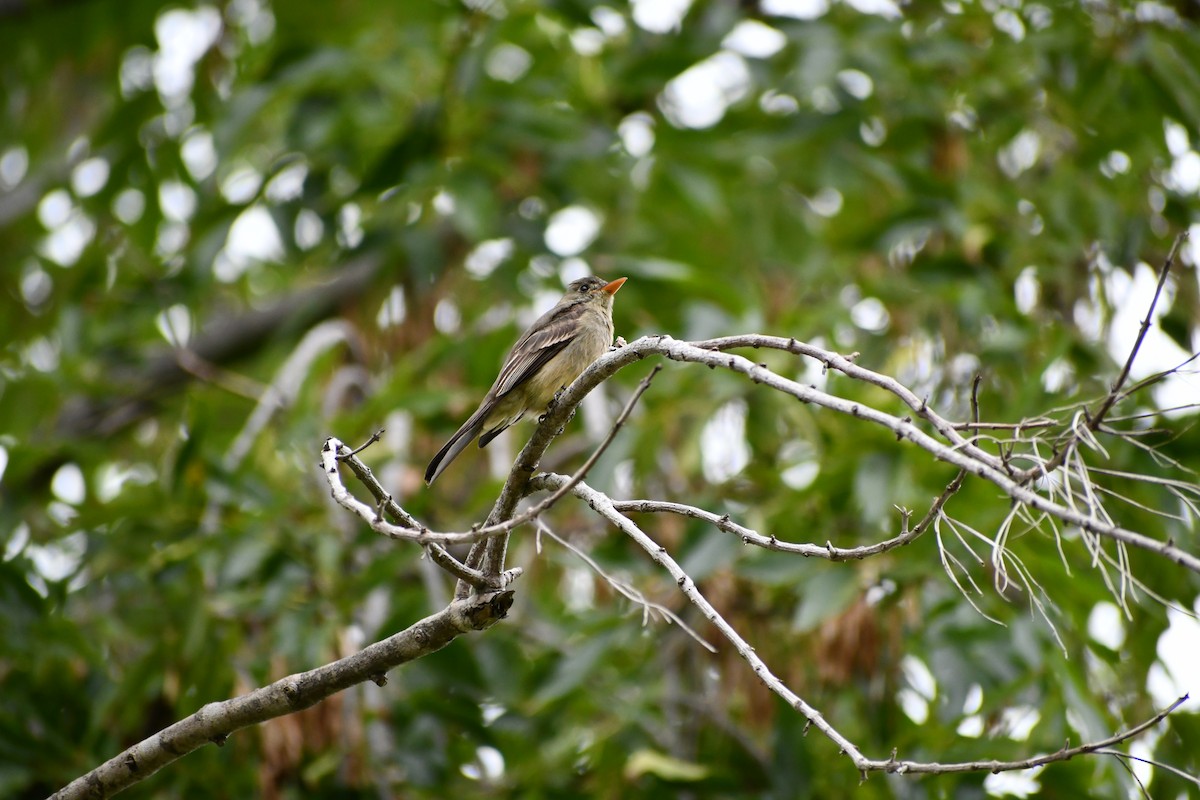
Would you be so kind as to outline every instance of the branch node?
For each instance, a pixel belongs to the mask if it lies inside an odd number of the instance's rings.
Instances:
[[[219,747],[223,747],[228,739],[228,734],[224,733],[220,733],[209,739],[213,744]]]
[[[378,686],[382,687],[388,684],[388,678],[386,674],[382,672],[370,675],[370,679]]]

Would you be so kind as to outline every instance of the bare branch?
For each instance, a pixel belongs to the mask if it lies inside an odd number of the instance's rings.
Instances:
[[[796,554],[806,557],[827,559],[836,562],[864,559],[909,544],[923,532],[928,523],[917,528],[903,531],[900,535],[879,543],[851,548],[836,547],[831,544],[794,543],[780,540],[774,536],[767,536],[734,522],[728,515],[720,515],[692,506],[675,502],[646,500],[629,500],[625,501],[614,501],[614,507],[623,514],[634,513],[672,513],[704,521],[725,532],[739,536],[744,544],[753,545],[769,550]]]
[[[1158,383],[1171,375],[1180,374],[1186,366],[1200,358],[1200,353],[1194,353],[1180,363],[1168,369],[1157,372],[1140,380],[1121,393],[1117,400],[1119,402],[1142,390]],[[1197,404],[1180,405],[1177,409],[1186,409],[1194,408]],[[1115,421],[1122,418],[1105,417],[1110,421]],[[1177,410],[1175,409],[1164,409],[1168,410]]]
[[[764,685],[783,699],[839,747],[841,753],[848,756],[864,777],[872,771],[900,774],[938,774],[980,771],[1000,772],[1028,769],[1098,751],[1131,739],[1156,725],[1188,699],[1186,694],[1150,719],[1128,730],[1100,741],[1060,750],[1054,753],[1017,761],[979,761],[952,763],[920,762],[895,759],[894,755],[886,760],[869,759],[814,708],[797,695],[772,672],[757,654],[707,601],[692,580],[661,546],[618,510],[615,503],[606,495],[581,482],[571,490],[602,517],[620,529],[671,575],[684,594],[734,647]],[[565,485],[568,479],[560,475],[542,474],[533,480],[536,487],[553,489]]]
[[[208,743],[223,744],[229,735],[244,727],[299,711],[358,683],[386,680],[387,671],[439,650],[464,633],[484,630],[505,617],[513,601],[513,592],[505,591],[459,600],[401,632],[369,646],[355,654],[307,672],[295,674],[244,695],[226,701],[209,703],[194,713],[138,743],[56,792],[52,800],[80,800],[110,796],[144,779],[171,762]]]
[[[1155,309],[1180,246],[1190,236],[1185,228],[1176,238],[1161,269],[1157,286],[1146,315],[1142,321],[1137,336],[1120,374],[1107,397],[1091,416],[1093,427],[1100,424],[1119,397],[1120,392],[1128,378],[1134,362],[1140,350],[1153,319]]]
[[[1093,754],[1134,738],[1155,726],[1190,698],[1185,694],[1151,718],[1125,731],[1114,735],[1106,739],[1069,748],[1065,747],[1053,753],[1016,761],[977,761],[950,763],[899,761],[892,759],[867,761],[861,766],[865,769],[900,774],[940,774],[983,771],[996,772],[1030,769],[1052,763],[1066,761],[1081,755]]]
[[[845,356],[792,339],[756,334],[743,334],[690,343],[695,348],[723,351],[745,347],[757,348],[764,347],[807,356],[820,362],[827,368],[834,369],[850,377],[886,390],[900,399],[921,418],[929,422],[936,431],[957,448],[962,448],[973,457],[993,467],[1001,467],[1000,459],[976,447],[959,433],[955,426],[936,413],[926,401],[892,377],[861,367]]]
[[[911,512],[904,511],[902,532],[893,538],[873,544],[850,548],[837,547],[828,541],[823,545],[782,541],[773,535],[767,536],[733,521],[728,514],[720,515],[689,505],[666,501],[641,500],[613,501],[614,507],[622,513],[672,513],[708,522],[720,530],[740,536],[743,543],[758,546],[772,551],[792,553],[807,557],[823,558],[835,562],[865,559],[909,544],[921,535],[937,517],[946,503],[961,487],[966,471],[960,471],[941,494],[935,499],[928,512],[916,526],[909,528],[908,523]]]
[[[499,515],[507,519],[472,531],[439,533],[418,526],[402,528],[375,519],[371,524],[376,531],[397,539],[448,544],[480,541],[488,537],[506,534],[520,523],[513,522],[512,512],[545,448],[563,427],[570,412],[596,384],[630,363],[647,355],[659,354],[673,360],[696,363],[731,370],[789,396],[885,427],[899,438],[915,444],[939,459],[995,484],[1012,499],[1090,533],[1148,550],[1200,574],[1200,558],[1168,542],[1162,542],[1054,501],[1021,483],[1022,474],[1011,478],[1003,461],[982,451],[925,406],[922,417],[939,421],[935,426],[953,443],[944,445],[906,419],[797,383],[743,357],[713,350],[712,342],[736,341],[736,346],[772,341],[795,352],[823,352],[791,340],[756,336],[732,337],[728,340],[711,340],[707,349],[665,336],[644,337],[601,357],[570,386],[539,426],[517,460],[489,520]],[[325,470],[337,501],[367,520],[374,518],[339,485],[332,453],[326,453]],[[862,370],[843,357],[828,352],[829,358],[846,370]],[[899,386],[889,377],[889,384]]]
[[[751,667],[761,682],[803,715],[813,725],[838,745],[840,749],[857,763],[865,760],[855,745],[825,720],[821,713],[796,694],[773,673],[754,650],[702,595],[695,583],[669,554],[634,523],[616,509],[611,499],[580,481],[571,491],[605,519],[620,529],[645,551],[653,560],[667,571],[687,598],[734,647],[737,652]],[[543,474],[535,478],[535,486],[556,490],[570,480],[564,476]]]
[[[1019,477],[1019,483],[1027,483],[1042,474],[1055,471],[1065,462],[1071,451],[1081,439],[1084,432],[1090,434],[1102,424],[1111,409],[1122,396],[1122,391],[1154,317],[1154,312],[1179,248],[1188,237],[1188,232],[1185,228],[1176,238],[1161,268],[1156,289],[1133,345],[1120,374],[1108,393],[1095,410],[1087,414],[1085,426],[1075,426],[1069,439],[1060,444],[1057,454],[1044,465],[1031,468]]]
[[[1015,423],[983,422],[978,421],[954,423],[952,427],[956,430],[1004,430],[1021,431],[1057,427],[1060,423],[1056,420],[1041,418]]]
[[[407,528],[416,529],[424,529],[423,525],[405,510],[379,482],[370,468],[355,455],[370,444],[378,434],[374,435],[371,440],[356,450],[352,450],[344,444],[335,439],[328,440],[323,451],[322,464],[327,474],[331,466],[324,457],[327,452],[332,456],[332,466],[339,462],[346,464],[372,495],[383,512],[387,513]]]

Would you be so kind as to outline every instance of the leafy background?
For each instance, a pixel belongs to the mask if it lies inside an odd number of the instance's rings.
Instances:
[[[653,22],[670,5],[575,2],[286,3],[30,2],[0,3],[0,252],[4,252],[0,322],[0,795],[36,798],[199,706],[336,658],[440,608],[451,587],[414,549],[380,540],[331,507],[315,461],[325,434],[355,441],[388,429],[366,457],[412,512],[435,528],[461,528],[484,515],[522,434],[463,456],[432,490],[420,484],[425,462],[475,404],[518,331],[578,273],[631,277],[616,302],[617,332],[699,338],[754,330],[826,344],[905,381],[951,417],[966,418],[971,377],[981,373],[984,418],[1011,421],[1105,393],[1145,302],[1122,316],[1139,263],[1160,264],[1175,234],[1199,223],[1200,43],[1195,3],[865,2],[693,3],[674,25]],[[387,687],[367,686],[195,753],[129,791],[130,797],[754,796],[973,797],[1001,790],[985,773],[917,780],[875,776],[861,786],[847,761],[760,686],[728,647],[711,657],[676,627],[651,621],[549,536],[516,535],[510,561],[527,569],[510,622],[396,672]],[[672,518],[641,518],[773,668],[869,754],[924,760],[1016,758],[1107,735],[1157,710],[1146,686],[1169,615],[1142,595],[1107,646],[1088,633],[1095,607],[1113,600],[1080,543],[1067,544],[1068,574],[1050,537],[1033,531],[1014,545],[1052,598],[1051,627],[1019,592],[993,592],[986,568],[972,568],[986,622],[946,578],[932,536],[887,557],[851,564],[816,563],[745,547],[728,535]],[[864,544],[896,533],[899,505],[923,511],[953,473],[879,431],[775,397],[729,375],[669,364],[590,480],[616,495],[689,501],[788,540]],[[545,521],[615,575],[698,625],[669,580],[615,533],[565,503]],[[1048,769],[1010,790],[1052,796],[1120,796],[1136,786],[1117,760],[1084,759]],[[1186,246],[1155,333],[1158,352],[1197,350],[1196,244]],[[1189,408],[1154,443],[1181,466],[1162,466],[1143,450],[1113,445],[1112,468],[1193,480],[1200,440]],[[649,365],[621,373],[591,399],[546,466],[570,470]],[[1200,775],[1200,725],[1194,711],[1171,716],[1143,753]],[[1190,609],[1198,580],[1139,551],[1131,568],[1160,595]],[[1009,509],[991,488],[969,482],[947,510],[982,531],[994,530]],[[1166,520],[1121,504],[1121,523],[1196,551],[1195,516]],[[898,412],[878,393],[776,355],[760,355],[776,369]],[[1121,481],[1113,489],[1152,507],[1182,510],[1160,487]],[[1155,769],[1152,795],[1200,797],[1195,785]],[[196,355],[181,365],[168,344],[186,339]],[[594,241],[567,221],[599,222]],[[1194,403],[1194,374],[1175,393]]]

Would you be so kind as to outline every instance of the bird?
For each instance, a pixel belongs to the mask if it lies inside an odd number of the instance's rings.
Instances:
[[[432,459],[425,473],[425,482],[429,486],[477,436],[481,449],[503,431],[529,413],[543,410],[557,394],[609,349],[613,341],[612,309],[614,296],[628,278],[622,277],[610,282],[592,275],[570,282],[561,300],[528,328],[509,351],[495,381],[476,410]]]

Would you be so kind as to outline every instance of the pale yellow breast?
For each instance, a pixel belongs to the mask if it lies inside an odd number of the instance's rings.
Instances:
[[[586,323],[581,325],[579,335],[530,380],[529,402],[528,411],[541,411],[559,390],[569,384],[608,349],[612,342],[613,330],[611,319],[600,309],[588,309]]]

